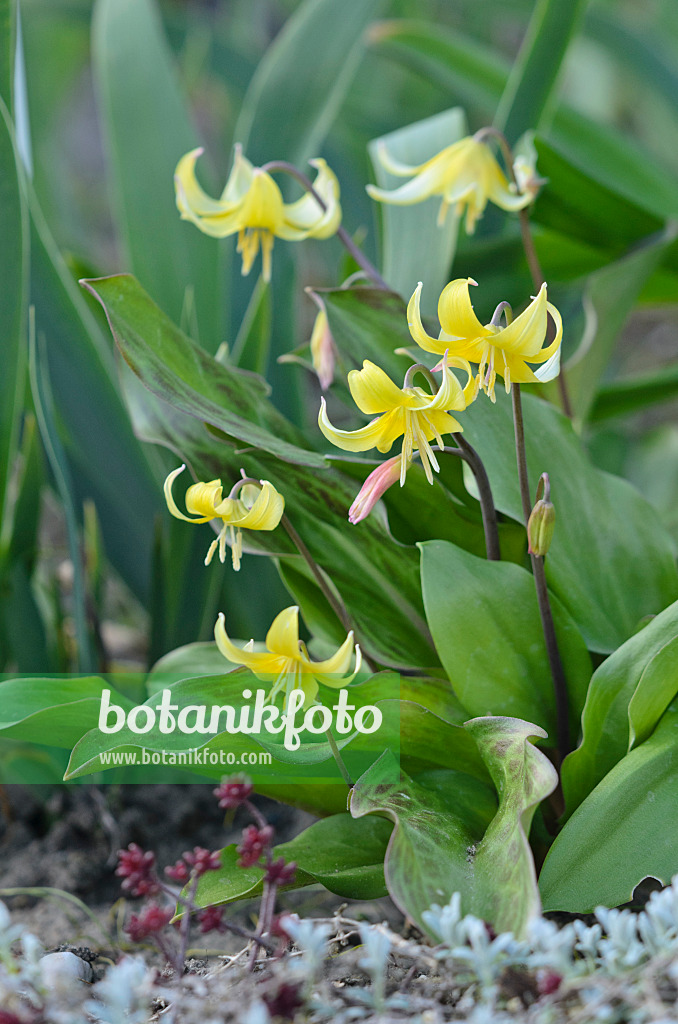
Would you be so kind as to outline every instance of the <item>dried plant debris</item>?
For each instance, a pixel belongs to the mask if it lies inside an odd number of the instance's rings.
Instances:
[[[87,963],[78,969],[76,953],[46,955],[37,938],[13,922],[5,906],[0,903],[0,1021],[4,1024],[185,1024],[268,1024],[283,1021],[303,1021],[309,1024],[412,1021],[433,1024],[464,1019],[479,1024],[518,1020],[539,1024],[582,1024],[593,1021],[645,1024],[678,1021],[678,876],[668,888],[652,894],[643,912],[597,908],[590,924],[577,919],[562,926],[537,916],[523,941],[508,933],[496,934],[482,919],[461,915],[458,895],[444,907],[433,906],[426,914],[426,924],[440,942],[435,946],[404,938],[383,925],[368,924],[338,915],[322,919],[303,919],[287,914],[279,922],[288,941],[279,952],[258,961],[254,972],[249,970],[249,949],[211,961],[187,961],[183,975],[149,966],[144,957],[127,955],[96,974],[93,984]]]

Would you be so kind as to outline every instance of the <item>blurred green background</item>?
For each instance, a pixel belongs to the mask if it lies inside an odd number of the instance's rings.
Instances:
[[[209,538],[170,519],[160,485],[177,458],[154,444],[147,417],[149,397],[118,359],[100,308],[78,288],[76,280],[131,270],[159,305],[210,352],[234,344],[248,312],[248,345],[240,363],[269,377],[277,405],[302,425],[314,422],[318,391],[310,375],[276,358],[308,341],[315,311],[302,286],[337,285],[351,270],[337,241],[276,247],[272,290],[251,300],[256,277],[242,278],[232,239],[217,244],[178,220],[171,177],[178,155],[202,143],[204,183],[217,195],[228,175],[233,142],[242,140],[253,163],[324,155],[340,179],[346,228],[378,262],[380,213],[363,188],[373,177],[366,145],[373,138],[453,107],[464,107],[471,132],[493,121],[536,4],[529,0],[369,0],[346,4],[328,0],[21,0],[19,34],[25,72],[2,79],[27,183],[22,228],[18,187],[11,193],[11,132],[4,141],[5,267],[6,284],[3,413],[5,473],[0,540],[0,671],[35,672],[145,667],[180,644],[210,638],[217,609],[227,610],[233,636],[261,636],[287,596],[270,559],[246,556],[239,577],[217,563],[202,567]],[[678,431],[673,423],[678,382],[678,251],[670,227],[678,217],[678,8],[673,0],[593,0],[581,4],[571,40],[554,35],[542,61],[554,73],[539,110],[539,129],[539,170],[550,182],[533,211],[537,242],[552,296],[566,317],[565,356],[573,359],[573,380],[582,380],[578,423],[598,464],[638,484],[678,537]],[[473,238],[460,237],[453,274],[474,276],[499,298],[522,302],[531,288],[515,225],[489,209]],[[35,340],[30,361],[25,350],[28,301],[35,307]],[[592,332],[604,357],[592,366],[586,355]]]

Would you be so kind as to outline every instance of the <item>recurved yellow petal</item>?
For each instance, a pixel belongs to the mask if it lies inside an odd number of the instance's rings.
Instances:
[[[352,397],[360,410],[367,415],[372,415],[388,411],[399,407],[405,404],[414,404],[405,401],[403,390],[397,386],[381,368],[369,360],[364,360],[362,370],[351,370],[348,375],[348,382]]]
[[[225,521],[243,529],[264,530],[272,530],[277,527],[283,514],[285,505],[284,498],[269,481],[261,481],[262,487],[252,506],[248,508],[244,500],[238,503],[240,507],[236,514],[232,514],[232,519],[224,515]]]
[[[197,519],[186,515],[180,511],[174,500],[172,492],[172,487],[174,480],[185,470],[185,464],[182,464],[179,468],[171,472],[167,477],[164,483],[164,493],[167,505],[170,512],[174,517],[187,522],[194,523],[203,523],[207,522],[215,517],[215,512],[205,515],[204,513]]]
[[[473,341],[486,337],[493,332],[481,324],[474,311],[469,292],[469,285],[477,286],[477,282],[470,278],[453,280],[443,289],[438,304],[438,314],[441,327],[447,337],[451,340]]]
[[[327,207],[323,211],[313,194],[307,193],[294,203],[284,205],[284,221],[277,233],[282,238],[293,240],[304,237],[327,238],[335,234],[341,222],[342,213],[339,201],[340,189],[338,180],[325,161],[321,158],[309,161],[319,171],[312,186]]]
[[[330,442],[344,450],[359,452],[378,447],[380,451],[388,451],[397,437],[402,433],[402,428],[399,424],[402,416],[402,410],[393,410],[389,413],[372,421],[365,426],[354,431],[348,431],[335,428],[328,419],[325,401],[322,397],[318,423],[321,431]]]
[[[298,621],[299,606],[290,606],[279,613],[274,620],[266,636],[266,646],[274,654],[287,658],[299,660],[300,656]]]
[[[225,658],[232,663],[246,667],[258,673],[275,675],[280,669],[280,659],[267,652],[255,652],[249,649],[249,644],[244,648],[238,648],[229,638],[225,629],[225,621],[223,613],[219,613],[214,633],[218,649]]]

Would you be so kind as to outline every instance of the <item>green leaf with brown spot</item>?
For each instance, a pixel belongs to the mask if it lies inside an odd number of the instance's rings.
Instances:
[[[398,783],[392,781],[396,761],[388,751],[360,778],[352,793],[350,809],[355,818],[374,813],[390,818],[396,825],[388,848],[385,871],[389,893],[401,910],[427,931],[422,915],[432,904],[446,904],[454,892],[461,892],[463,912],[478,914],[498,929],[522,934],[528,921],[541,910],[535,870],[527,837],[536,806],[554,789],[558,778],[548,759],[528,741],[531,736],[544,737],[543,730],[519,719],[487,717],[468,721],[465,727],[475,741],[499,794],[499,808],[484,832],[462,799],[455,800],[454,789],[444,795],[426,788],[403,773]]]

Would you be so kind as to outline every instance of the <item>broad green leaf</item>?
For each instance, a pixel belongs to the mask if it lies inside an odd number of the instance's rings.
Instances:
[[[549,119],[549,108],[554,107],[553,94],[569,44],[576,31],[587,0],[537,0],[518,56],[513,66],[495,118],[495,123],[512,144],[526,131],[540,126]]]
[[[423,914],[432,904],[446,904],[454,892],[461,892],[463,913],[474,913],[492,923],[497,930],[510,930],[521,935],[529,919],[539,912],[540,905],[535,872],[527,837],[536,805],[552,791],[558,779],[549,760],[527,741],[529,736],[544,736],[543,731],[529,723],[501,717],[490,717],[467,722],[465,728],[476,742],[499,793],[499,809],[484,831],[476,817],[463,813],[463,798],[457,807],[452,786],[444,797],[403,774],[398,784],[390,781],[394,767],[392,756],[387,751],[358,782],[352,792],[350,809],[354,818],[375,813],[389,817],[395,824],[385,863],[386,882],[393,901],[424,930],[429,932]]]
[[[320,882],[331,892],[343,898],[373,900],[386,895],[383,862],[392,827],[390,823],[378,818],[356,820],[346,812],[329,816],[311,825],[292,840],[273,848],[273,856],[297,864],[297,876],[291,889]],[[244,869],[237,866],[238,852],[233,844],[222,851],[222,869],[204,875],[199,884],[196,900],[198,906],[219,905],[243,898],[258,896],[262,890],[262,869],[256,867]]]
[[[258,691],[268,692],[270,684],[257,681],[247,670],[231,668],[230,672],[175,681],[166,680],[164,688],[170,690],[176,727],[169,733],[160,730],[159,715],[151,715],[151,726],[141,734],[126,724],[110,735],[95,729],[80,740],[72,754],[68,777],[74,777],[107,767],[103,752],[140,748],[184,752],[201,749],[218,752],[215,761],[209,754],[209,764],[187,763],[199,774],[219,777],[226,763],[218,753],[222,749],[237,757],[262,749],[274,757],[274,768],[262,761],[263,768],[248,769],[259,785],[270,785],[276,776],[290,784],[312,781],[313,773],[305,769],[314,768],[322,779],[334,780],[338,775],[329,745],[323,735],[313,736],[303,730],[299,748],[289,749],[283,745],[283,735],[276,736],[262,726],[254,730],[251,711]],[[474,745],[459,724],[464,716],[443,680],[402,680],[393,673],[380,673],[347,689],[348,704],[354,709],[375,704],[382,713],[383,722],[373,735],[353,731],[337,738],[348,768],[357,777],[387,745],[396,751],[404,739],[403,758],[410,770],[418,771],[440,767],[451,768],[482,779],[486,774]],[[216,732],[209,727],[213,707],[231,706],[234,724],[228,724],[223,711]],[[322,687],[317,699],[331,708],[337,699],[335,691]],[[155,688],[144,704],[155,711],[160,706],[160,696]],[[185,727],[179,728],[178,715],[188,707]],[[206,705],[204,720],[194,708]],[[239,732],[243,707],[243,723],[249,731]],[[227,764],[249,764],[230,759]],[[301,728],[301,714],[296,724]]]
[[[489,562],[442,540],[422,543],[422,585],[427,618],[437,650],[455,693],[470,715],[488,714],[523,718],[528,714],[555,741],[556,727],[553,687],[537,602],[534,581],[530,573],[519,565],[503,562]],[[565,610],[552,598],[555,625],[568,684],[571,734],[575,738],[591,672],[590,660],[583,638]]]
[[[189,223],[181,221],[175,204],[173,176],[178,160],[200,143],[190,118],[186,102],[179,89],[155,0],[96,0],[93,18],[93,63],[110,163],[109,171],[119,228],[128,270],[134,273],[165,312],[179,323],[183,311],[193,326],[195,339],[214,352],[221,340],[223,302],[220,297],[220,265],[218,244]]]
[[[675,670],[675,642],[678,635],[678,601],[655,617],[607,658],[593,675],[582,718],[583,738],[581,745],[567,757],[563,765],[563,787],[567,810],[571,814],[587,795],[626,754],[633,744],[646,738],[678,691],[678,676]]]
[[[578,348],[566,364],[567,381],[575,414],[580,420],[585,420],[596,397],[597,384],[608,366],[619,333],[634,306],[643,287],[661,260],[675,233],[666,232],[617,262],[612,263],[591,275],[584,288],[583,301],[585,319],[583,332]]]
[[[364,34],[367,27],[383,6],[383,0],[347,0],[339,6],[335,0],[304,0],[289,19],[261,61],[248,89],[235,130],[235,141],[242,143],[249,159],[256,165],[273,160],[287,160],[301,167],[306,160],[317,156],[348,89],[364,52]]]
[[[212,676],[218,673],[224,673],[235,667],[230,665],[219,651],[215,642],[194,642],[180,647],[161,657],[153,666],[146,682],[146,687],[150,697],[164,688],[184,679],[197,677],[201,675]]]
[[[557,112],[549,139],[574,165],[591,175],[604,187],[659,218],[661,222],[678,217],[678,192],[673,171],[654,157],[648,158],[647,149],[629,135],[568,108],[562,108]],[[614,237],[617,231],[611,225]]]
[[[655,654],[645,670],[636,689],[631,698],[628,709],[630,748],[636,747],[648,739],[666,709],[678,693],[678,634]]]
[[[667,711],[651,738],[629,753],[604,777],[572,816],[554,842],[543,865],[539,882],[545,911],[561,910],[579,913],[589,912],[599,905],[613,907],[630,901],[635,886],[648,875],[667,885],[678,871],[678,851],[675,840],[678,829],[678,762],[676,758],[678,739],[678,711],[674,708]]]
[[[28,272],[28,219],[21,180],[22,172],[15,146],[14,132],[7,107],[0,98],[0,234],[2,238],[0,253],[0,358],[2,369],[0,376],[0,526],[8,527],[5,521],[8,512],[6,505],[7,490],[14,467],[25,374],[25,343]],[[10,13],[5,2],[0,8],[0,48],[9,49],[7,35]],[[4,70],[0,63],[0,76]],[[0,549],[0,562],[3,553]]]
[[[436,196],[410,207],[379,203],[382,228],[382,273],[387,284],[408,300],[421,280],[427,284],[422,297],[424,312],[434,310],[440,292],[449,279],[449,269],[454,256],[459,220],[451,209],[442,228],[438,224],[440,197]],[[442,113],[399,129],[370,142],[368,148],[378,187],[391,190],[402,184],[403,179],[392,174],[383,167],[379,158],[379,149],[383,144],[390,156],[403,163],[416,166],[422,164],[442,150],[463,138],[467,133],[466,117],[460,107]]]
[[[678,428],[670,424],[663,424],[641,436],[633,446],[626,461],[625,472],[628,478],[644,495],[659,513],[664,524],[678,544]]]
[[[53,676],[49,677],[25,677],[0,683],[0,736],[48,746],[72,747],[86,733],[98,724],[102,690],[111,688],[110,684],[97,677],[66,678]],[[127,710],[132,706],[127,698],[113,690],[111,698]]]
[[[307,442],[266,400],[265,382],[251,374],[221,365],[191,342],[156,307],[132,277],[122,276],[89,284],[105,305],[122,353],[145,385],[172,408],[169,417],[156,405],[147,410],[146,437],[152,429],[159,441],[189,460],[198,479],[237,479],[243,466],[253,478],[271,481],[285,497],[288,516],[319,566],[328,574],[345,602],[365,653],[385,665],[422,668],[436,666],[436,658],[428,636],[421,599],[416,549],[396,546],[384,526],[372,517],[355,528],[345,518],[356,493],[356,485],[341,474],[320,454],[298,446]],[[252,533],[245,543],[255,549],[289,553],[290,547],[280,528],[272,534]],[[175,409],[213,427],[213,438],[186,428],[186,417],[173,418]],[[256,446],[243,452],[243,443]]]
[[[542,472],[549,472],[557,519],[552,545],[545,562],[549,587],[577,624],[590,650],[609,653],[629,638],[644,615],[657,614],[678,596],[678,583],[672,542],[651,506],[625,481],[594,469],[570,423],[552,406],[530,395],[523,396],[528,468],[532,489]],[[505,395],[498,394],[496,405],[477,401],[464,414],[465,435],[478,451],[488,471],[497,509],[519,521],[523,518],[516,471],[511,406]]]

